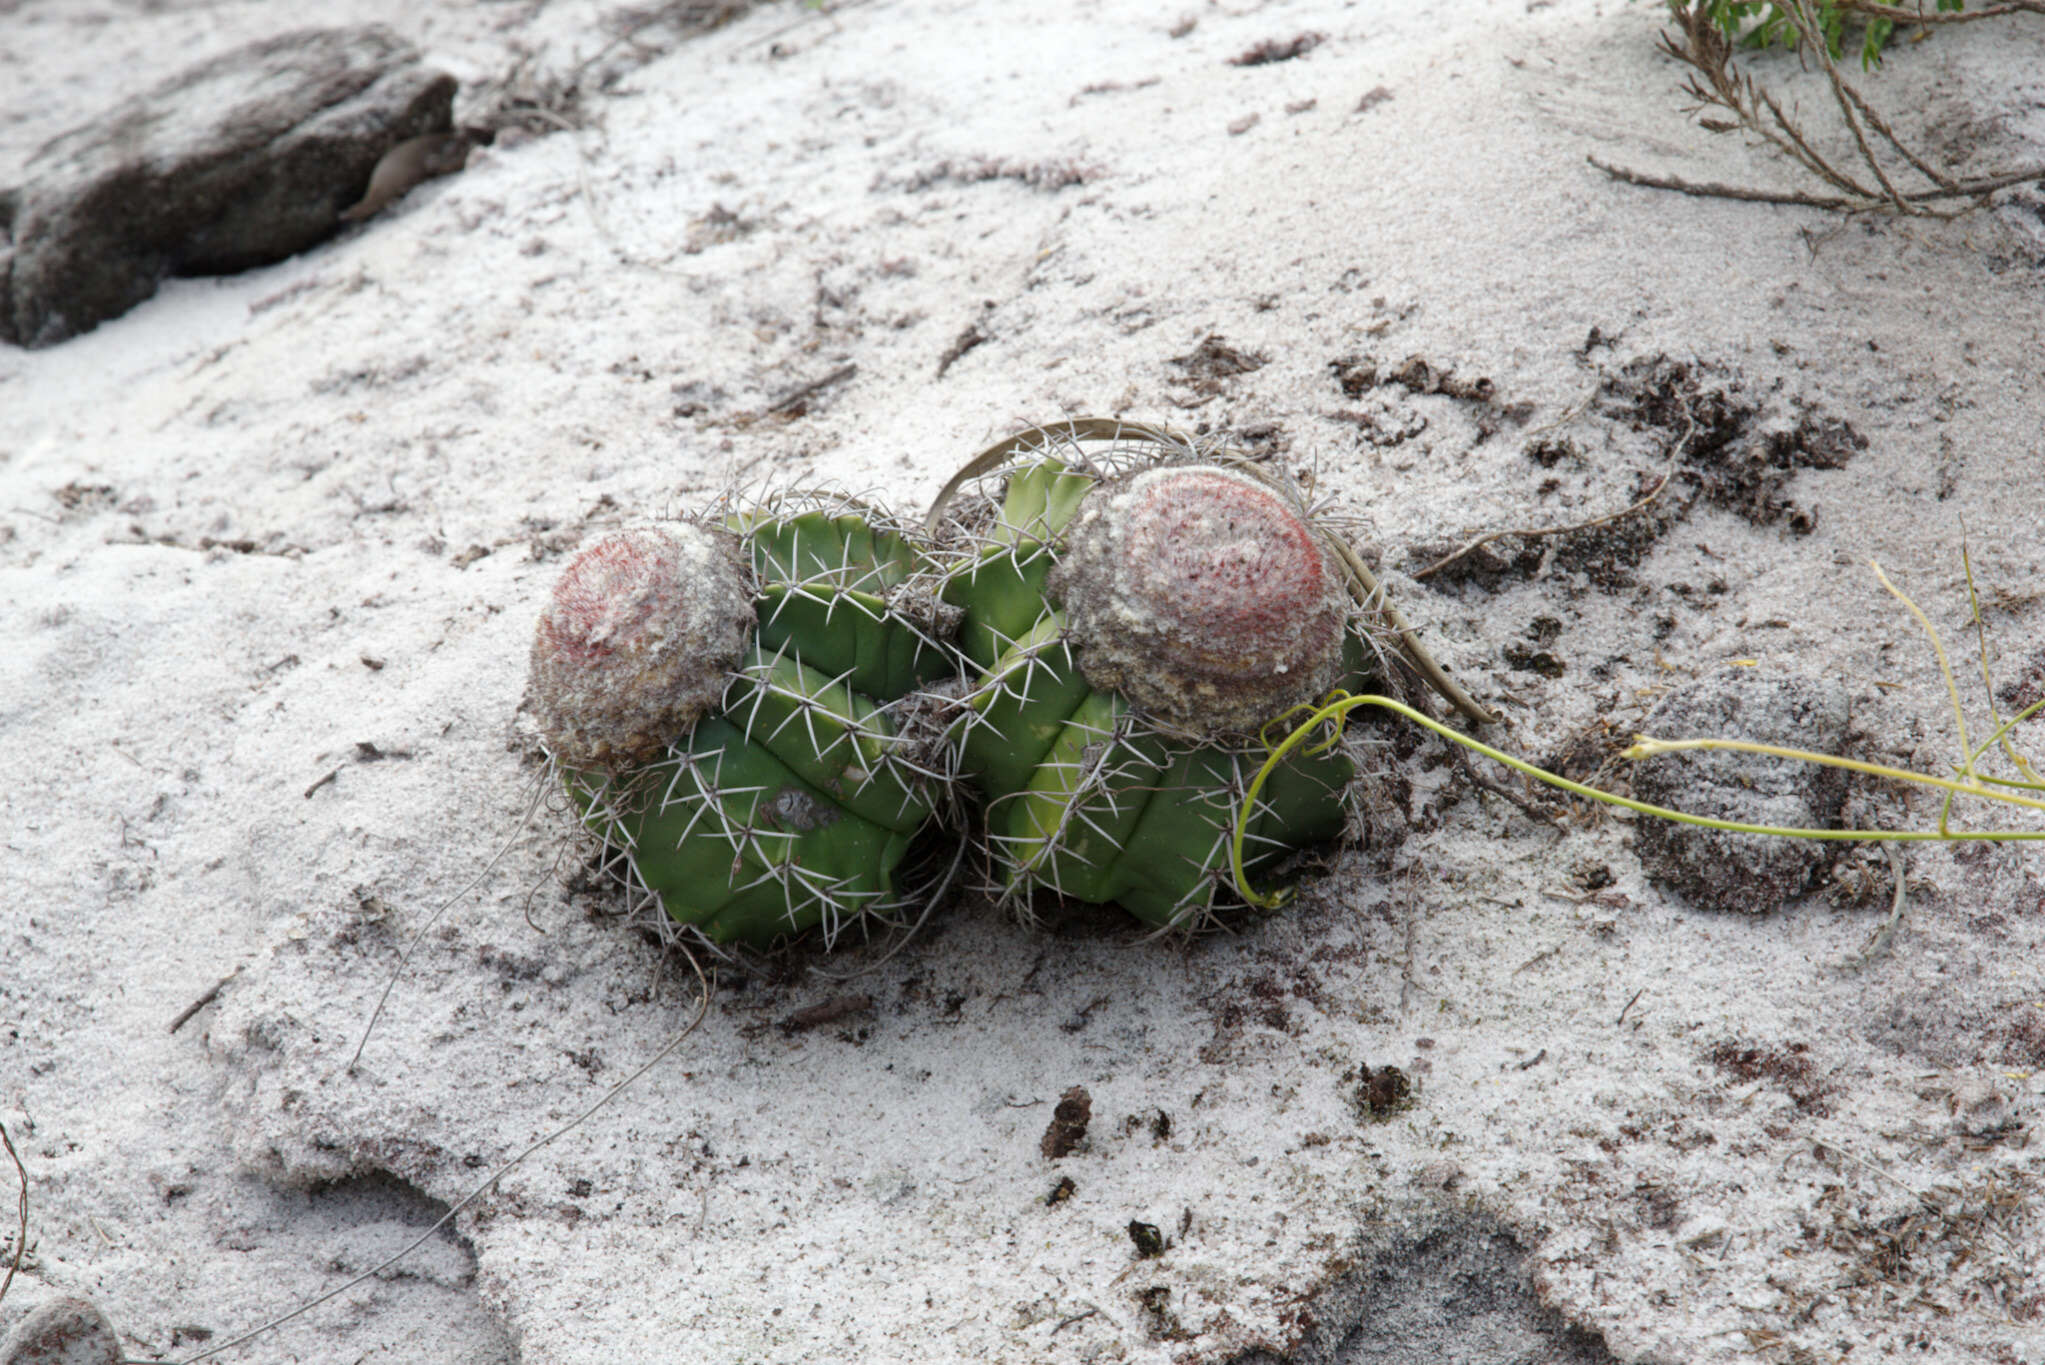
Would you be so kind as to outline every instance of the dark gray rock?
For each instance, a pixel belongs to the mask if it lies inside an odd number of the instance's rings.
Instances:
[[[344,208],[362,199],[379,158],[403,140],[449,129],[455,80],[420,66],[415,48],[384,27],[300,30],[227,52],[190,69],[48,143],[30,159],[22,186],[0,192],[0,339],[31,347],[48,346],[88,330],[150,297],[165,276],[230,273],[278,261],[331,235]]]
[[[75,1298],[62,1297],[48,1301],[31,1312],[0,1344],[0,1365],[115,1365],[125,1357],[117,1336],[105,1317],[90,1302]]]
[[[1804,892],[1839,850],[1828,843],[1710,830],[1645,816],[1636,824],[1636,850],[1646,872],[1657,884],[1698,908],[1759,914],[1771,911]],[[1850,714],[1850,696],[1841,685],[1792,671],[1735,667],[1715,673],[1665,698],[1645,720],[1642,732],[1661,739],[1712,737],[1749,740],[1837,755],[1843,743]],[[1834,828],[1847,786],[1844,771],[1793,760],[1733,752],[1694,752],[1645,760],[1632,773],[1633,792],[1640,800],[1701,816],[1779,827]]]

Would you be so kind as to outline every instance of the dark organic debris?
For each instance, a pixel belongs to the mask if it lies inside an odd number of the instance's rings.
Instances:
[[[720,202],[713,202],[711,208],[690,223],[690,230],[683,249],[685,254],[697,255],[716,246],[728,244],[748,236],[759,228],[760,222],[728,208]]]
[[[1503,656],[1509,668],[1517,672],[1532,673],[1551,679],[1561,678],[1566,671],[1566,665],[1562,659],[1550,651],[1531,649],[1517,642],[1511,642],[1504,647]]]
[[[1068,1156],[1085,1137],[1091,1117],[1091,1101],[1089,1093],[1083,1086],[1075,1085],[1063,1093],[1055,1109],[1053,1116],[1040,1142],[1040,1150],[1047,1159],[1057,1160]]]
[[[1024,162],[1005,158],[972,157],[943,160],[894,183],[894,187],[911,192],[921,192],[941,184],[972,185],[997,180],[1014,180],[1033,190],[1052,192],[1087,183],[1101,176],[1100,168],[1071,159]],[[888,188],[884,178],[875,188]]]
[[[1143,1314],[1147,1333],[1154,1341],[1181,1341],[1190,1339],[1191,1334],[1170,1306],[1170,1288],[1156,1284],[1137,1291],[1135,1296]]]
[[[0,339],[31,347],[50,346],[120,315],[152,295],[167,276],[228,274],[279,261],[332,235],[345,207],[362,199],[379,159],[404,140],[449,130],[455,79],[421,66],[416,49],[387,28],[371,26],[296,31],[238,48],[200,63],[47,143],[28,161],[23,185],[0,194],[13,211],[0,217]],[[192,110],[227,111],[210,122]]]
[[[1459,378],[1451,368],[1437,367],[1418,355],[1412,355],[1384,376],[1382,382],[1399,384],[1415,394],[1442,394],[1471,401],[1488,403],[1494,400],[1497,386],[1486,376],[1472,380]]]
[[[1061,1178],[1046,1196],[1045,1205],[1054,1207],[1069,1201],[1077,1191],[1076,1183],[1070,1176]]]
[[[1228,65],[1242,67],[1253,67],[1296,59],[1313,50],[1326,40],[1326,34],[1310,31],[1301,33],[1289,39],[1268,39],[1257,44],[1229,60]]]
[[[1218,393],[1224,381],[1260,369],[1269,359],[1262,353],[1244,351],[1231,345],[1220,334],[1209,334],[1187,354],[1171,358],[1169,363],[1185,372],[1190,385],[1198,394]]]
[[[992,339],[990,335],[982,330],[976,322],[964,328],[940,357],[936,372],[936,378],[943,378],[951,366],[966,354]]]
[[[1369,1121],[1382,1121],[1404,1107],[1410,1098],[1411,1084],[1405,1073],[1395,1066],[1389,1065],[1374,1068],[1361,1066],[1356,1102],[1359,1115]]]
[[[1366,356],[1352,355],[1337,358],[1329,363],[1329,367],[1343,393],[1352,399],[1361,397],[1378,384],[1378,369],[1374,360]]]
[[[1465,379],[1451,368],[1438,366],[1415,354],[1389,369],[1382,369],[1372,356],[1354,355],[1335,358],[1328,366],[1346,397],[1359,398],[1381,385],[1397,385],[1416,395],[1438,394],[1477,404],[1483,409],[1478,418],[1478,440],[1483,441],[1498,432],[1502,422],[1523,425],[1534,411],[1532,403],[1505,404],[1499,400],[1495,383],[1488,377]],[[1370,414],[1342,412],[1328,415],[1356,422],[1370,436],[1379,423]]]
[[[1642,428],[1681,434],[1694,426],[1694,434],[1681,448],[1687,479],[1706,502],[1732,511],[1758,526],[1786,520],[1791,530],[1803,535],[1815,528],[1815,514],[1787,499],[1784,491],[1795,470],[1843,468],[1868,442],[1845,421],[1802,411],[1789,427],[1763,425],[1763,402],[1749,395],[1736,373],[1716,384],[1706,367],[1661,356],[1629,363],[1603,391],[1611,399],[1607,411]]]
[[[1164,1236],[1156,1225],[1133,1220],[1128,1224],[1127,1231],[1138,1259],[1151,1259],[1161,1256],[1167,1247]]]
[[[1714,1045],[1708,1056],[1712,1064],[1742,1083],[1760,1080],[1772,1081],[1789,1095],[1799,1110],[1821,1117],[1831,1112],[1824,1099],[1831,1089],[1817,1073],[1808,1055],[1808,1045],[1798,1042],[1776,1047],[1728,1039]]]
[[[1636,827],[1636,846],[1643,868],[1658,885],[1701,909],[1759,914],[1774,910],[1807,890],[1837,851],[1821,843],[1709,829],[1663,820],[1642,820]],[[1850,713],[1850,696],[1840,682],[1792,671],[1733,666],[1699,680],[1664,699],[1642,724],[1643,733],[1665,740],[1717,735],[1837,754],[1844,742]],[[1688,752],[1645,760],[1632,773],[1633,792],[1640,800],[1712,818],[1777,827],[1830,827],[1837,822],[1847,785],[1842,770],[1787,759],[1737,752]]]
[[[1632,487],[1617,497],[1612,512],[1574,525],[1500,531],[1473,542],[1434,542],[1411,547],[1409,563],[1436,586],[1469,581],[1493,589],[1506,579],[1531,577],[1545,563],[1611,592],[1633,586],[1633,573],[1663,536],[1701,505],[1725,509],[1758,526],[1783,525],[1796,535],[1815,529],[1817,513],[1788,497],[1788,486],[1799,470],[1843,468],[1868,443],[1850,424],[1793,401],[1785,406],[1756,390],[1736,372],[1660,354],[1636,359],[1604,377],[1592,410],[1595,415],[1655,441],[1661,451],[1659,465],[1636,469]],[[1581,450],[1538,436],[1527,452],[1529,459],[1547,469]]]
[[[2045,648],[2040,648],[2029,656],[2017,673],[1999,686],[1996,693],[1998,701],[2012,713],[2021,712],[2045,698]]]

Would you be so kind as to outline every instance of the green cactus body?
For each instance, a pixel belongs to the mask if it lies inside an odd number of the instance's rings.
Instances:
[[[981,536],[979,546],[971,558],[948,575],[941,596],[964,612],[958,630],[958,650],[975,668],[989,669],[1018,637],[1033,629],[1045,612],[1045,582],[1056,562],[1055,542],[1098,479],[1053,460],[1045,460],[1013,472],[994,522]]]
[[[945,797],[946,762],[900,699],[954,667],[934,624],[941,612],[914,610],[917,575],[928,571],[915,546],[876,514],[825,509],[770,510],[725,519],[738,559],[749,567],[756,626],[741,658],[725,663],[722,700],[679,728],[656,756],[621,767],[561,767],[569,798],[612,853],[612,864],[635,888],[658,899],[667,916],[718,943],[766,944],[820,925],[828,936],[861,914],[889,909],[901,898],[896,873],[913,839]]]
[[[1159,928],[1201,925],[1232,900],[1227,846],[1236,812],[1266,751],[1255,736],[1237,731],[1199,736],[1155,721],[1122,692],[1090,683],[1053,585],[1067,531],[1102,478],[1044,457],[1011,472],[996,519],[947,575],[943,597],[963,610],[959,649],[979,671],[958,736],[961,772],[977,781],[987,800],[988,832],[999,890],[1019,906],[1040,886],[1077,899],[1119,905]],[[1251,863],[1262,869],[1341,833],[1349,816],[1344,798],[1354,765],[1338,751],[1292,756],[1268,780],[1245,837]],[[1361,672],[1362,642],[1346,634],[1340,644],[1344,676]]]

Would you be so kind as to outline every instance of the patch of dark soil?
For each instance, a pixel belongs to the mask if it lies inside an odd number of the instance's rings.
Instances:
[[[1869,1001],[1863,1009],[1859,1032],[1871,1043],[1897,1055],[1921,1059],[1933,1067],[1952,1069],[1980,1066],[1991,1059],[1983,1029],[1986,1018],[1980,1003],[1949,981],[1936,989],[1912,991]]]
[[[1830,864],[1836,850],[1820,843],[1700,827],[1658,819],[1641,821],[1634,838],[1641,865],[1658,886],[1701,910],[1765,915],[1804,893]],[[1667,754],[1640,764],[1631,774],[1633,795],[1650,803],[1716,819],[1774,828],[1835,828],[1848,784],[1841,770],[1761,754],[1721,751]],[[1663,699],[1642,724],[1643,733],[1667,739],[1722,735],[1834,754],[1843,748],[1851,714],[1851,696],[1837,680],[1793,669],[1733,668],[1705,676]]]
[[[1609,700],[1600,705],[1600,717],[1565,739],[1560,745],[1539,757],[1538,764],[1547,770],[1579,783],[1630,792],[1625,766],[1619,763],[1620,756],[1633,742],[1633,732],[1627,727],[1614,725],[1608,715],[1620,705],[1616,694],[1609,694]]]
[[[1601,1337],[1572,1323],[1540,1301],[1529,1282],[1526,1248],[1506,1229],[1482,1212],[1428,1210],[1402,1218],[1358,1247],[1350,1261],[1296,1310],[1283,1341],[1231,1357],[1225,1365],[1439,1365],[1443,1362],[1540,1362],[1544,1365],[1617,1365]]]
[[[1075,1085],[1064,1092],[1040,1141],[1041,1154],[1048,1159],[1057,1160],[1070,1155],[1084,1139],[1091,1119],[1091,1096],[1084,1086]]]
[[[2016,675],[1999,686],[1996,693],[1998,701],[2013,714],[2021,712],[2045,698],[2045,648],[2041,648],[2030,655]]]
[[[1823,1117],[1831,1112],[1825,1099],[1832,1089],[1817,1073],[1808,1055],[1808,1044],[1790,1043],[1780,1047],[1728,1040],[1715,1044],[1708,1055],[1712,1064],[1742,1083],[1764,1080],[1771,1081],[1788,1094],[1800,1111]]]
[[[1531,649],[1524,645],[1515,642],[1505,645],[1503,653],[1506,663],[1513,671],[1536,674],[1545,678],[1554,679],[1562,677],[1567,670],[1566,663],[1551,651]]]
[[[1260,369],[1269,359],[1262,353],[1243,351],[1231,345],[1219,334],[1210,334],[1185,355],[1171,358],[1169,363],[1184,371],[1189,384],[1198,394],[1209,395],[1219,391],[1224,381]]]
[[[1636,471],[1633,486],[1611,512],[1574,527],[1534,526],[1521,533],[1503,535],[1440,565],[1459,544],[1445,541],[1411,547],[1410,562],[1416,572],[1440,564],[1428,577],[1436,585],[1472,582],[1493,591],[1507,580],[1532,576],[1544,566],[1578,574],[1606,592],[1631,587],[1635,570],[1664,535],[1701,505],[1722,508],[1760,526],[1782,525],[1794,534],[1809,534],[1817,524],[1817,511],[1791,498],[1789,488],[1799,470],[1841,468],[1868,443],[1850,424],[1754,387],[1733,369],[1658,355],[1634,359],[1604,377],[1592,413],[1606,422],[1651,439],[1664,452],[1662,465]],[[1547,470],[1581,449],[1538,437],[1524,452],[1533,463]]]
[[[1301,33],[1289,39],[1270,39],[1260,42],[1229,60],[1228,65],[1243,67],[1253,67],[1296,59],[1311,51],[1325,41],[1326,34],[1310,31]]]
[[[1361,1068],[1355,1104],[1359,1117],[1368,1122],[1380,1122],[1408,1107],[1412,1091],[1410,1079],[1398,1067],[1387,1064],[1376,1068],[1365,1066]]]
[[[2006,1064],[2029,1068],[2045,1068],[2045,1006],[2030,1002],[2018,1002],[2007,1007],[2004,1014],[2012,1020],[2007,1029],[2003,1060]]]
[[[1465,378],[1450,367],[1436,365],[1416,353],[1390,368],[1381,368],[1373,357],[1358,355],[1339,357],[1328,364],[1345,396],[1357,399],[1378,386],[1397,386],[1414,395],[1441,395],[1465,401],[1479,406],[1477,439],[1480,443],[1495,434],[1504,424],[1523,425],[1535,410],[1530,402],[1506,403],[1500,400],[1496,384],[1488,377]],[[1362,414],[1343,412],[1327,415],[1353,421],[1367,428],[1373,423]]]

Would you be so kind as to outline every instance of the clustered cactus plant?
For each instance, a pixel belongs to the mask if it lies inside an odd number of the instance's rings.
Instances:
[[[920,830],[980,799],[991,886],[1025,914],[1038,890],[1123,907],[1158,929],[1200,927],[1233,901],[1228,840],[1268,748],[1263,726],[1377,670],[1395,649],[1425,660],[1348,545],[1312,516],[1299,489],[1253,462],[1157,428],[1084,419],[1011,437],[960,472],[918,536],[877,509],[843,500],[777,499],[758,509],[619,532],[583,551],[560,580],[534,638],[532,700],[547,755],[618,876],[713,941],[764,945],[818,925],[827,934],[903,900],[896,874]],[[1289,755],[1263,778],[1245,826],[1250,868],[1268,869],[1351,828],[1354,758],[1333,744]],[[991,491],[953,498],[972,477]]]
[[[784,499],[765,508],[709,520],[668,522],[609,535],[581,553],[559,581],[538,625],[532,653],[532,698],[544,749],[585,824],[600,837],[620,878],[715,943],[765,944],[818,925],[828,938],[857,916],[886,910],[898,899],[895,875],[914,837],[949,796],[944,744],[934,742],[917,689],[951,672],[951,656],[933,628],[945,614],[916,582],[930,570],[920,551],[883,515],[814,499]]]

